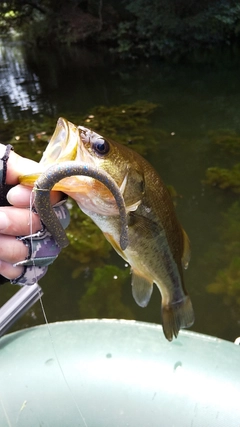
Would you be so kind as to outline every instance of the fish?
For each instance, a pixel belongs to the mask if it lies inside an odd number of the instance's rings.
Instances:
[[[132,294],[137,304],[142,307],[146,307],[150,301],[154,283],[158,288],[161,295],[161,311],[163,332],[168,341],[177,338],[180,329],[191,327],[194,322],[194,313],[192,303],[184,284],[183,269],[187,269],[190,259],[190,243],[187,235],[177,218],[175,208],[170,193],[159,175],[147,160],[130,148],[103,136],[94,131],[83,126],[77,126],[63,118],[59,118],[55,131],[46,149],[40,162],[44,174],[52,165],[72,161],[73,167],[77,163],[90,166],[110,175],[117,185],[124,200],[127,217],[127,244],[121,248],[121,224],[118,206],[112,193],[103,183],[89,176],[76,176],[66,177],[54,185],[53,190],[60,190],[75,199],[82,211],[93,220],[116,251],[131,267],[131,276]],[[20,178],[21,183],[33,186],[38,176],[28,175]]]

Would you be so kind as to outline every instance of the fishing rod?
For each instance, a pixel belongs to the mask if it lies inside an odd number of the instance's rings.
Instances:
[[[0,337],[3,336],[10,327],[28,310],[40,299],[43,294],[42,288],[36,283],[30,286],[24,286],[9,299],[0,309]]]

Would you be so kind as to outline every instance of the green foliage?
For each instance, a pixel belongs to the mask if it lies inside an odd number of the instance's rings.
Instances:
[[[92,279],[86,284],[86,292],[79,302],[79,306],[81,317],[86,318],[99,318],[106,317],[106,313],[109,318],[119,318],[132,319],[134,317],[131,311],[122,301],[122,289],[129,279],[129,269],[123,270],[111,265],[107,265],[102,268],[95,268]]]
[[[218,46],[230,45],[232,41],[237,41],[240,31],[240,4],[236,2],[226,1],[214,1],[190,2],[187,0],[178,1],[174,0],[131,0],[127,3],[126,8],[131,14],[130,18],[126,21],[120,23],[116,33],[116,37],[118,44],[118,51],[121,56],[129,56],[133,57],[144,56],[159,56],[165,58],[170,58],[177,59],[182,56],[193,52],[197,49],[206,49],[210,50]]]
[[[240,25],[240,2],[229,0],[204,0],[200,1],[178,0],[124,0],[117,2],[110,0],[71,0],[67,2],[52,0],[30,0],[26,2],[19,0],[6,0],[0,4],[0,28],[3,33],[13,28],[23,33],[24,39],[32,43],[43,45],[62,43],[68,44],[81,43],[90,44],[102,43],[110,45],[115,53],[122,58],[130,58],[155,56],[177,60],[185,55],[192,54],[199,50],[210,52],[217,47],[230,46],[234,43],[239,45]]]
[[[15,26],[19,17],[19,12],[11,9],[11,5],[6,2],[1,2],[0,5],[0,29],[2,36],[10,31],[11,27]]]
[[[40,21],[44,21],[44,16],[51,12],[50,8],[47,7],[48,0],[42,2],[31,0],[27,2],[20,0],[9,0],[0,3],[0,28],[1,32],[7,33],[13,29],[19,31],[26,29],[26,25],[29,28]]]
[[[230,190],[234,193],[240,194],[240,164],[236,164],[230,169],[221,168],[215,167],[208,168],[206,172],[206,179],[204,182],[211,185],[216,186],[221,189],[226,190]]]
[[[0,29],[6,32],[13,28],[23,34],[24,39],[33,44],[44,45],[53,45],[58,43],[71,44],[82,42],[97,36],[102,29],[102,12],[103,2],[100,0],[70,0],[67,2],[63,0],[30,0],[26,2],[22,0],[7,0],[0,4]],[[106,18],[111,13],[108,11]]]

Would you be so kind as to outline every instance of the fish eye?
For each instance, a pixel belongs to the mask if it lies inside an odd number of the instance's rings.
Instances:
[[[92,147],[95,151],[96,153],[100,155],[104,155],[108,153],[110,148],[110,146],[108,142],[103,138],[97,138],[92,145]]]

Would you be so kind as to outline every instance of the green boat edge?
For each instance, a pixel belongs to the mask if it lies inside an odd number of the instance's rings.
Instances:
[[[54,426],[114,427],[135,426],[168,427],[172,426],[217,427],[222,426],[235,427],[240,419],[240,380],[239,376],[240,354],[240,346],[220,339],[188,331],[181,331],[178,338],[170,343],[165,339],[160,325],[126,320],[102,319],[89,319],[53,323],[38,326],[5,335],[0,341],[0,427],[19,426]]]

